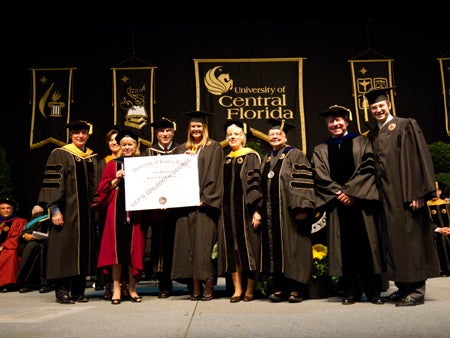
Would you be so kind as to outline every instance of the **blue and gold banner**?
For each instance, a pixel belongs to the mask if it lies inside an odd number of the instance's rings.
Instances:
[[[301,149],[306,153],[306,140],[303,98],[303,58],[254,58],[252,59],[194,59],[196,87],[196,109],[209,112],[213,114],[210,120],[212,138],[219,140],[225,139],[225,132],[222,128],[228,120],[239,120],[248,124],[253,135],[267,141],[267,132],[271,126],[267,123],[271,118],[287,121],[297,127],[289,131],[288,143]]]
[[[151,129],[150,125],[153,121],[154,87],[154,75],[156,67],[151,66],[149,67],[138,67],[112,68],[113,74],[114,119],[114,124],[120,129],[128,129],[133,131],[139,138],[140,145],[151,146],[152,142]]]
[[[32,96],[31,94],[32,114],[30,140],[30,149],[35,149],[49,143],[53,143],[59,146],[62,146],[68,143],[68,132],[66,125],[70,120],[70,110],[72,99],[74,68],[36,68],[31,70],[32,82]]]
[[[366,54],[364,59],[358,58],[349,60],[351,67],[352,84],[355,109],[356,122],[360,133],[365,134],[376,125],[376,124],[369,111],[367,102],[364,97],[364,94],[372,88],[385,88],[393,86],[393,59],[387,58],[379,58],[383,55],[377,53],[375,59],[368,59]],[[395,93],[391,93],[390,97],[392,105],[391,113],[396,116],[394,99]],[[375,52],[369,52],[373,54]]]
[[[448,137],[450,134],[449,114],[450,94],[450,58],[438,58],[439,63],[440,67],[441,80],[442,84],[442,91],[444,102],[445,124]]]

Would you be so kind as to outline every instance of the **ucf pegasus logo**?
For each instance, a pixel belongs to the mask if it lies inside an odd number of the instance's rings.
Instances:
[[[223,73],[222,66],[217,66],[207,71],[204,78],[204,82],[205,86],[209,93],[214,95],[219,96],[227,92],[233,88],[233,81],[230,77],[228,73]]]

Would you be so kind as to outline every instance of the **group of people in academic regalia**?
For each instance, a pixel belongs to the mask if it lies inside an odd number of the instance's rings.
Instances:
[[[42,185],[30,223],[14,215],[15,202],[0,199],[0,285],[5,289],[15,283],[21,259],[7,259],[13,250],[20,250],[19,243],[36,242],[23,257],[34,257],[38,251],[46,259],[40,260],[39,287],[54,288],[57,303],[65,304],[90,301],[85,292],[87,276],[102,275],[105,286],[105,298],[115,305],[126,299],[136,303],[142,302],[137,286],[145,269],[144,254],[150,252],[150,268],[159,280],[159,298],[171,297],[173,288],[172,280],[186,284],[192,301],[213,299],[218,276],[226,277],[231,303],[254,301],[257,283],[262,280],[270,291],[268,297],[271,302],[299,303],[308,297],[307,286],[312,277],[312,241],[311,228],[317,212],[326,213],[325,241],[328,248],[328,275],[339,277],[343,293],[342,304],[351,305],[365,298],[377,306],[392,301],[399,307],[424,304],[426,279],[450,272],[448,260],[439,264],[437,252],[448,257],[448,224],[442,223],[436,191],[433,163],[423,134],[415,119],[396,117],[391,114],[390,88],[371,88],[363,98],[376,123],[367,136],[348,131],[351,109],[338,105],[331,106],[319,114],[325,121],[329,136],[324,142],[315,146],[310,160],[301,149],[289,145],[287,133],[296,126],[286,119],[270,119],[266,140],[270,148],[264,156],[246,146],[249,127],[243,121],[229,120],[224,127],[226,143],[218,142],[210,137],[207,120],[213,114],[200,111],[188,112],[187,139],[180,145],[173,141],[176,123],[166,118],[152,123],[156,138],[152,146],[140,153],[138,136],[131,130],[114,129],[106,136],[111,154],[101,160],[86,144],[92,131],[91,123],[76,120],[67,125],[71,143],[53,150],[47,160]],[[127,211],[125,207],[125,175],[133,175],[124,168],[125,157],[175,155],[189,154],[198,164],[199,205],[171,209]],[[397,290],[386,297],[381,296],[383,275],[395,283]],[[18,280],[26,288],[24,272],[31,268],[21,270]],[[443,236],[436,250],[436,234]],[[151,237],[149,249],[146,236],[150,231]]]

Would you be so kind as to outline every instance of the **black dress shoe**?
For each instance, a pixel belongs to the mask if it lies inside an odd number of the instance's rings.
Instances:
[[[356,303],[356,299],[352,296],[348,296],[350,297],[346,297],[342,300],[342,304],[345,305],[351,305]]]
[[[284,292],[278,291],[274,293],[273,293],[269,296],[269,300],[272,302],[281,302],[285,300],[285,297],[283,293]]]
[[[72,298],[73,300],[73,301],[81,303],[85,303],[89,302],[89,298],[85,297],[87,296],[81,295],[80,296],[76,296]]]
[[[209,301],[213,299],[213,295],[212,294],[210,295],[203,295],[201,298],[202,301]]]
[[[2,288],[1,291],[2,293],[6,293],[10,291],[9,290],[8,288]]]
[[[191,295],[190,300],[193,301],[197,301],[201,299],[202,297],[202,296],[198,294],[199,295],[193,295],[195,294]]]
[[[422,296],[418,298],[414,298],[413,296],[409,295],[402,298],[398,301],[396,303],[396,307],[405,306],[414,306],[424,304],[424,296]]]
[[[371,303],[377,305],[381,305],[385,304],[385,302],[380,296],[376,296],[371,299]]]
[[[400,300],[403,296],[403,294],[399,291],[401,290],[397,290],[386,297],[383,297],[383,300],[386,302],[396,302]]]
[[[289,297],[288,300],[289,303],[299,303],[303,301],[304,299],[304,297],[298,292],[291,292]]]
[[[39,293],[47,293],[55,290],[52,287],[48,286],[44,286],[39,289]]]
[[[28,287],[24,287],[20,289],[19,288],[19,293],[27,293],[32,291],[35,289]]]
[[[71,297],[69,295],[65,295],[60,297],[56,299],[57,303],[64,304],[75,304],[75,300],[74,302]]]
[[[168,290],[163,290],[158,293],[158,298],[169,298],[171,296],[171,292]]]

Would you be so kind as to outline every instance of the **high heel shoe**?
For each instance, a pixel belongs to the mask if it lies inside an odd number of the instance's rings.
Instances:
[[[111,299],[111,304],[116,305],[121,304],[121,300],[119,299]]]
[[[142,297],[138,296],[133,297],[131,296],[130,295],[129,300],[132,302],[138,303],[142,302]]]
[[[230,303],[237,303],[241,301],[242,299],[242,295],[238,296],[232,296],[230,299]]]

